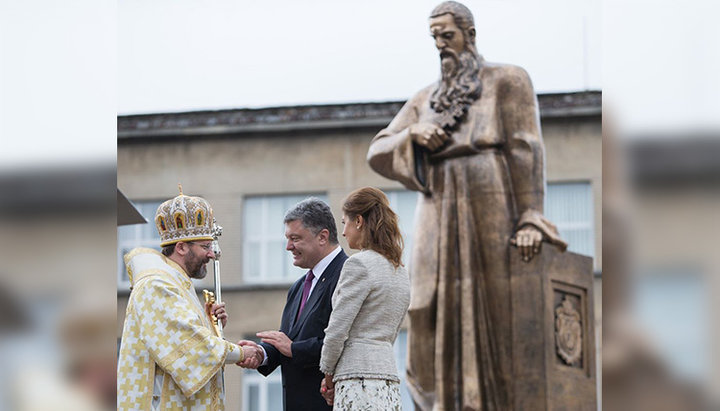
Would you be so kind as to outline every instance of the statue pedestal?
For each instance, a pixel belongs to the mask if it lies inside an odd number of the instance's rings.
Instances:
[[[528,263],[523,262],[517,249],[511,246],[510,259],[512,305],[513,402],[515,410],[596,410],[596,365],[592,258],[569,252],[561,252],[553,245],[543,243],[541,252]]]

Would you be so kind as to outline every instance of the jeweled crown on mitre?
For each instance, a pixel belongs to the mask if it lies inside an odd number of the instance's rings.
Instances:
[[[194,241],[213,240],[213,211],[209,203],[201,197],[187,196],[182,193],[182,188],[180,187],[180,195],[164,202],[158,207],[155,217],[155,223],[161,238],[161,248],[181,241]]]

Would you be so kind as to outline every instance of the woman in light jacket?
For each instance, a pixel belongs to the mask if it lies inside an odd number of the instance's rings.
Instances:
[[[398,225],[397,216],[390,208],[386,195],[376,188],[364,187],[350,193],[343,204],[343,235],[347,240],[350,248],[362,250],[349,258],[345,263],[332,298],[333,310],[327,326],[321,354],[320,369],[325,375],[320,390],[327,402],[337,410],[365,409],[380,410],[401,410],[401,397],[393,346],[410,301],[410,286],[408,273],[401,261],[403,242]]]

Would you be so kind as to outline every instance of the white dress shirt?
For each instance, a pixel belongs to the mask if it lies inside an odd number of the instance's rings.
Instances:
[[[323,274],[325,270],[333,260],[341,251],[341,247],[339,245],[312,268],[314,276],[309,293],[307,298],[309,298],[313,291],[316,285]]]

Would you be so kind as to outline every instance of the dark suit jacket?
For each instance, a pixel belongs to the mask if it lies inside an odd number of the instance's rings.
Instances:
[[[324,336],[324,331],[327,326],[332,309],[331,298],[336,286],[343,264],[348,257],[342,249],[324,271],[319,281],[311,293],[300,317],[295,321],[300,304],[305,276],[300,277],[289,290],[286,304],[282,316],[280,331],[286,334],[293,342],[291,347],[293,358],[284,357],[273,345],[261,343],[267,353],[268,361],[267,365],[259,367],[257,371],[266,376],[273,372],[277,367],[281,365],[284,409],[288,411],[312,411],[332,409],[321,396],[319,390],[324,374],[319,371],[319,363]]]

